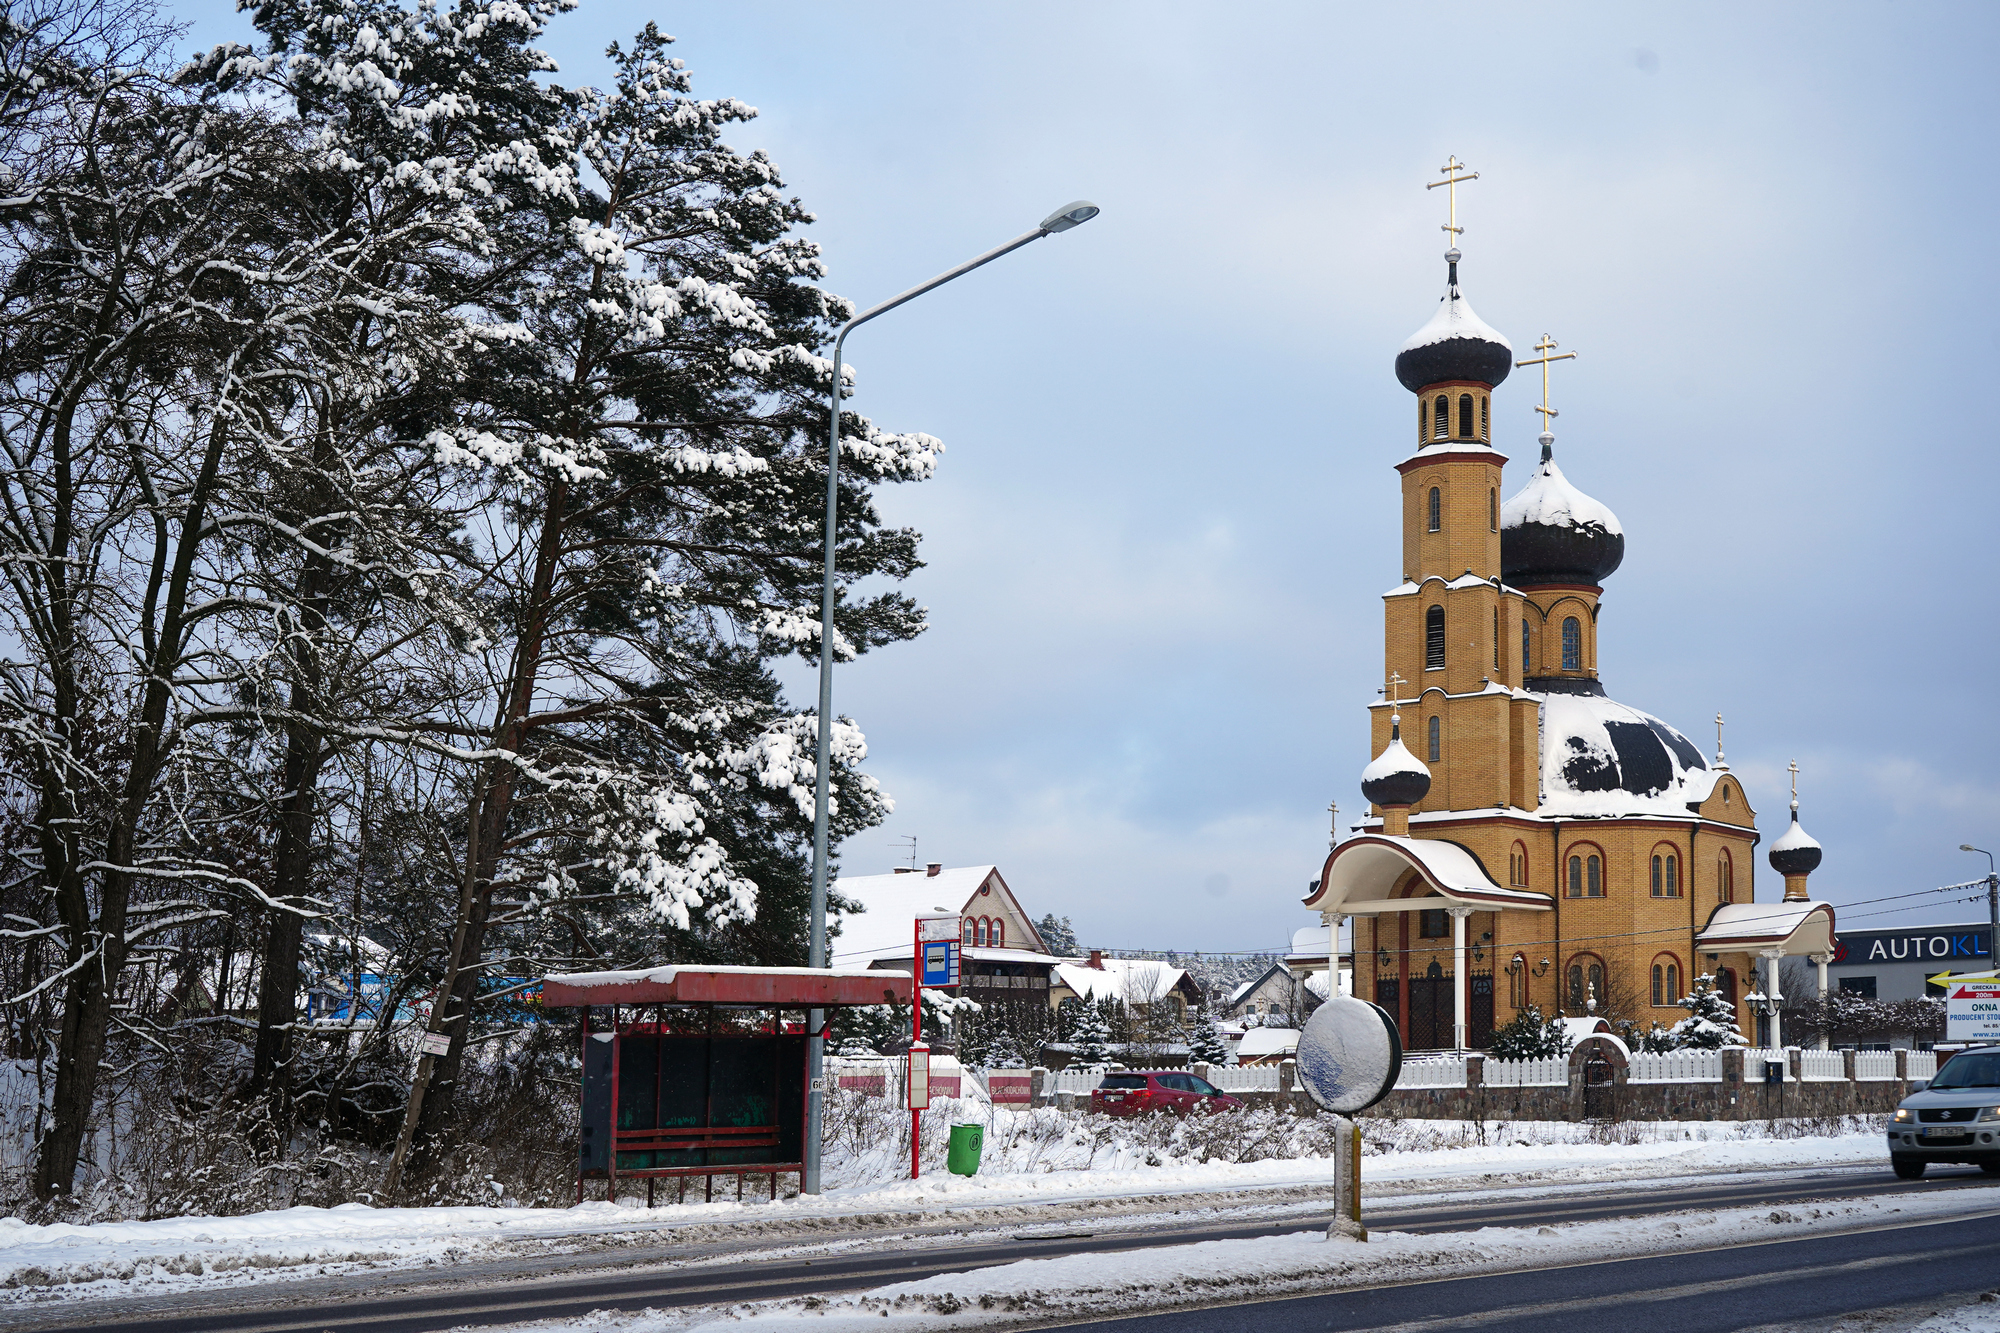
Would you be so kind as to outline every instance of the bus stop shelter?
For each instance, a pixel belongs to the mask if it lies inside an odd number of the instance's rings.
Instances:
[[[912,1002],[912,977],[882,970],[673,966],[649,969],[552,975],[542,979],[543,1007],[582,1009],[582,1105],[577,1196],[582,1201],[587,1181],[603,1179],[607,1199],[615,1200],[620,1177],[646,1178],[649,1206],[658,1177],[676,1178],[682,1199],[688,1177],[704,1177],[704,1199],[712,1198],[714,1175],[736,1175],[739,1198],[745,1176],[765,1175],[775,1199],[779,1175],[803,1172],[806,1105],[808,1011]]]

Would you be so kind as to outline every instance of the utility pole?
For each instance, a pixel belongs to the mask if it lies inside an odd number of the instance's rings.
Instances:
[[[2000,874],[1996,874],[1994,854],[1989,851],[1962,843],[1959,850],[1986,855],[1989,861],[1989,874],[1986,879],[1989,913],[1988,961],[1990,966],[2000,966]]]

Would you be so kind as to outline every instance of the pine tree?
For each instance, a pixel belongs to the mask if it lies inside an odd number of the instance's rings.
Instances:
[[[1068,917],[1057,918],[1053,913],[1049,913],[1036,923],[1036,929],[1050,955],[1067,958],[1079,956],[1079,948],[1074,929]]]
[[[1735,1006],[1716,989],[1714,976],[1704,973],[1694,979],[1690,992],[1677,1003],[1688,1011],[1688,1016],[1674,1025],[1671,1032],[1678,1048],[1710,1050],[1749,1045],[1737,1025]]]
[[[1573,1043],[1559,1017],[1543,1017],[1538,1006],[1530,1005],[1518,1012],[1513,1020],[1495,1032],[1489,1051],[1493,1058],[1506,1060],[1546,1059],[1564,1054]]]
[[[991,1069],[1009,1069],[1025,1067],[1027,1063],[1011,1030],[1005,1026],[997,1026],[991,1033],[986,1044],[983,1067]]]
[[[1103,1009],[1098,1005],[1085,1002],[1078,1007],[1068,1040],[1075,1046],[1075,1062],[1079,1065],[1092,1068],[1101,1068],[1109,1063],[1112,1057],[1112,1031]]]
[[[1191,1060],[1216,1065],[1226,1064],[1228,1056],[1227,1042],[1213,1014],[1208,1014],[1192,1027],[1188,1036]]]

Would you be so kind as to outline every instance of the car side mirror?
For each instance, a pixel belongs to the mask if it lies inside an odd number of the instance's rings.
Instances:
[[[1916,1080],[1911,1080],[1908,1085],[1911,1093],[1923,1092],[1929,1085],[1929,1079],[1918,1079]]]

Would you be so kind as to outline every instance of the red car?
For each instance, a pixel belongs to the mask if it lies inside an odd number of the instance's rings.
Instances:
[[[1114,1116],[1128,1116],[1163,1110],[1184,1114],[1197,1111],[1212,1112],[1241,1109],[1245,1103],[1222,1092],[1201,1078],[1183,1071],[1110,1072],[1091,1094],[1091,1107],[1095,1111]]]

